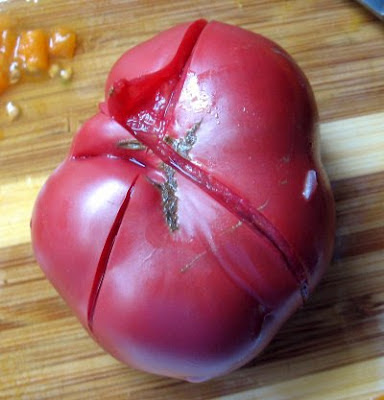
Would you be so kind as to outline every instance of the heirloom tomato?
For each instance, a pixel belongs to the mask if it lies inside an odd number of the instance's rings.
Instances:
[[[32,241],[37,260],[49,279],[96,341],[116,358],[138,369],[191,381],[202,381],[228,372],[245,364],[263,350],[284,322],[303,302],[319,281],[331,257],[334,233],[334,204],[328,181],[321,164],[316,137],[317,113],[313,93],[303,72],[282,48],[262,36],[224,23],[200,20],[172,28],[126,52],[114,65],[107,79],[104,102],[97,114],[84,123],[75,137],[68,156],[47,181],[37,199],[32,218]]]

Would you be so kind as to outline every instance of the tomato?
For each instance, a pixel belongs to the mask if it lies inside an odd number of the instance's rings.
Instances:
[[[334,232],[334,203],[327,178],[321,164],[317,142],[317,111],[310,85],[301,70],[284,50],[266,38],[234,26],[200,20],[175,27],[126,52],[111,69],[106,85],[106,98],[98,114],[84,124],[75,137],[69,155],[47,181],[37,199],[32,218],[32,241],[37,260],[47,276],[97,342],[118,359],[134,367],[154,373],[194,381],[204,381],[242,366],[263,350],[284,322],[307,298],[319,281],[332,255]]]

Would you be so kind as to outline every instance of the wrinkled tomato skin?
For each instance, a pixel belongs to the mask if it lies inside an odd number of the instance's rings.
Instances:
[[[125,53],[112,68],[106,83],[106,99],[99,112],[83,125],[75,137],[68,156],[43,186],[35,205],[31,222],[33,248],[38,262],[49,279],[96,341],[116,358],[132,366],[149,372],[192,381],[203,381],[229,372],[243,365],[263,350],[281,326],[303,302],[303,286],[289,264],[289,259],[270,238],[243,219],[226,202],[220,202],[183,174],[176,172],[177,188],[177,229],[170,229],[164,215],[161,187],[164,177],[159,161],[149,149],[132,150],[117,145],[125,140],[134,139],[129,127],[121,126],[115,110],[109,103],[117,81],[133,82],[126,101],[119,109],[131,108],[133,115],[150,107],[156,109],[160,92],[168,102],[165,111],[155,116],[161,121],[159,134],[176,141],[184,138],[187,131],[197,127],[195,141],[186,157],[204,172],[218,180],[265,217],[281,235],[297,257],[306,277],[306,290],[311,292],[320,279],[331,258],[334,233],[334,205],[328,181],[320,161],[316,136],[317,110],[309,83],[299,68],[286,52],[268,39],[242,29],[217,22],[198,21],[175,27]]]

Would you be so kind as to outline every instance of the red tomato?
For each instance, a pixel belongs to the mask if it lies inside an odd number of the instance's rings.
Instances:
[[[110,71],[106,86],[106,101],[98,114],[85,123],[76,136],[69,155],[48,180],[37,199],[32,220],[32,237],[36,258],[47,276],[97,342],[117,358],[137,368],[154,373],[196,381],[206,380],[242,366],[263,350],[283,323],[302,303],[318,282],[331,258],[334,233],[334,205],[328,182],[320,162],[316,140],[317,112],[310,86],[302,72],[286,52],[271,41],[248,31],[221,23],[200,21],[172,28],[125,53]]]

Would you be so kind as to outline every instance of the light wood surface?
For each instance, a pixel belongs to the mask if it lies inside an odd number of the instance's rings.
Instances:
[[[21,28],[66,26],[76,31],[79,37],[77,54],[73,62],[74,78],[68,86],[56,81],[25,84],[15,87],[0,97],[0,399],[221,399],[230,400],[257,399],[332,400],[383,399],[384,391],[384,25],[355,2],[346,0],[197,0],[193,1],[55,0],[25,1],[0,1],[0,10],[17,18]],[[105,353],[92,341],[45,278],[34,260],[30,243],[29,221],[35,197],[48,175],[65,156],[73,135],[81,123],[95,112],[109,68],[121,53],[135,44],[177,23],[202,17],[232,23],[265,35],[276,41],[290,52],[307,74],[313,86],[320,110],[322,155],[331,179],[337,205],[337,236],[334,262],[319,288],[305,307],[292,317],[263,355],[241,370],[207,383],[192,384],[142,373],[121,364]],[[11,124],[4,115],[4,105],[9,99],[16,102],[22,107],[22,116]]]

